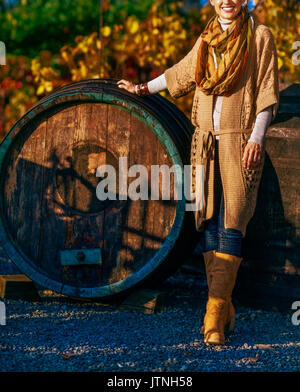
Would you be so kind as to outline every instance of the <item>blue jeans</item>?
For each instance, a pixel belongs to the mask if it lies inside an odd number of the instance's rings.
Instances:
[[[218,157],[218,142],[216,139],[215,154],[215,197],[214,214],[212,218],[206,222],[205,228],[202,239],[203,239],[203,248],[204,252],[215,250],[219,252],[234,255],[241,258],[242,252],[242,233],[235,229],[224,229],[224,197],[220,173]]]

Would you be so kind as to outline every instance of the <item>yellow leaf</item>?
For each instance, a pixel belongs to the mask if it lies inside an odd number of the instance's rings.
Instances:
[[[45,90],[43,85],[40,85],[37,90],[37,95],[39,95],[43,94]]]
[[[61,55],[64,61],[67,62],[69,61],[69,56],[67,52],[65,51],[61,51]]]
[[[80,61],[79,64],[80,62],[80,71],[82,78],[86,78],[88,73],[88,70],[84,62]]]
[[[161,26],[162,22],[160,18],[153,17],[155,18],[152,19],[152,23],[153,27],[156,27]]]
[[[37,59],[33,59],[31,65],[32,72],[35,74],[39,72],[41,66],[38,60]]]
[[[128,29],[131,34],[135,34],[139,29],[139,24],[138,20],[134,19],[136,18],[130,17],[129,18],[127,22],[127,25]]]
[[[111,32],[111,28],[108,26],[104,26],[101,30],[101,34],[105,37],[106,37],[110,36]]]
[[[45,88],[46,92],[51,92],[53,88],[52,85],[52,83],[50,82],[45,82]]]
[[[141,35],[136,35],[134,39],[135,43],[138,44],[141,42],[141,37],[142,39]]]

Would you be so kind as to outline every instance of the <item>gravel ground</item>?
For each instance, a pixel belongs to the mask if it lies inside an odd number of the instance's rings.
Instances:
[[[257,310],[239,306],[237,310],[237,316],[235,332],[229,336],[225,347],[210,347],[205,345],[199,332],[203,318],[207,289],[205,282],[198,276],[181,269],[164,283],[161,288],[167,293],[166,309],[162,313],[146,314],[118,310],[116,305],[101,305],[96,303],[78,302],[62,298],[49,298],[34,303],[20,300],[5,300],[7,316],[6,325],[0,327],[0,368],[2,372],[9,371],[97,371],[101,372],[108,371],[121,372],[150,371],[184,371],[199,372],[204,371],[247,372],[300,371],[300,327],[292,324],[290,314]]]

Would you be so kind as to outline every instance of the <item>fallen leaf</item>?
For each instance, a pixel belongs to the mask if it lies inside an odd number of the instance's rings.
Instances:
[[[256,354],[254,359],[254,357],[249,357],[250,362],[257,362],[258,360],[258,354]]]
[[[269,345],[263,344],[256,344],[257,349],[258,348],[265,349],[273,349],[273,347]]]
[[[77,355],[74,353],[62,353],[60,354],[62,358],[67,359],[71,358],[72,357]]]

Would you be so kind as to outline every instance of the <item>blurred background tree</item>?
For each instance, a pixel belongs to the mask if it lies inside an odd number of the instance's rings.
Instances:
[[[53,53],[57,53],[60,45],[74,42],[74,38],[79,35],[87,35],[99,30],[100,5],[100,1],[96,0],[12,0],[0,0],[0,4],[3,11],[0,16],[1,30],[1,40],[4,41],[9,49],[9,54],[24,55],[32,58],[38,55],[41,50],[48,50]],[[129,1],[111,0],[110,12],[105,16],[107,24],[111,25],[123,23],[128,15],[136,15],[140,20],[145,18],[153,2],[152,0],[134,1]]]
[[[7,64],[0,67],[0,137],[7,133],[16,121],[41,97],[58,87],[74,81],[97,77],[124,78],[137,83],[152,79],[177,62],[190,50],[209,19],[213,14],[213,10],[206,0],[188,0],[184,1],[158,0],[90,0],[0,0],[0,15],[1,31],[0,40],[5,42],[7,50]],[[292,43],[300,39],[300,5],[298,0],[255,0],[251,5],[252,12],[259,22],[268,25],[275,36],[279,58],[280,77],[282,82],[296,81],[300,82],[300,66],[292,65]],[[192,103],[193,93],[176,100],[176,104],[189,118]],[[102,7],[102,25],[99,29],[100,13],[100,3]],[[174,102],[166,90],[162,95]]]
[[[275,38],[276,45],[279,59],[278,63],[280,74],[280,78],[282,82],[300,82],[300,66],[295,66],[292,61],[293,49],[293,42],[300,41],[300,0],[255,0],[255,14],[259,22],[268,26],[271,30]]]

